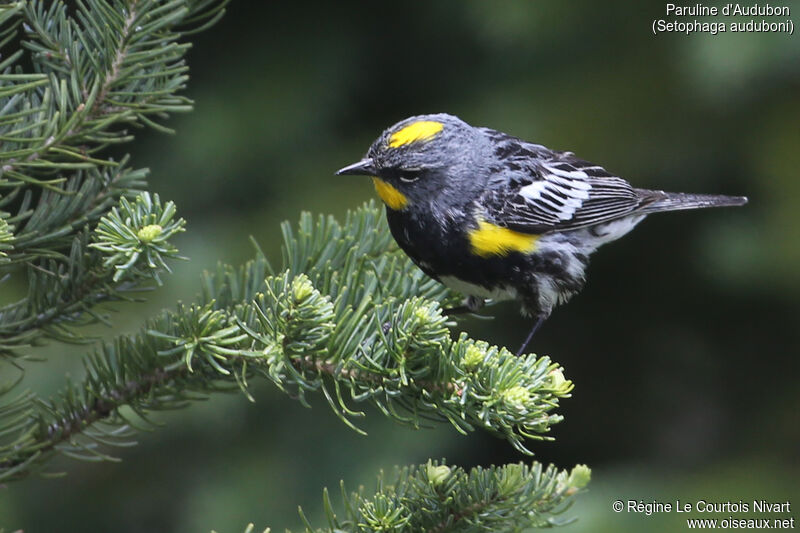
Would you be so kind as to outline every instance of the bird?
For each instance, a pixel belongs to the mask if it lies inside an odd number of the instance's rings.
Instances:
[[[744,205],[749,200],[743,196],[679,193],[635,188],[624,179],[567,151],[557,151],[487,127],[474,127],[454,115],[439,113],[408,117],[383,131],[360,161],[342,168],[335,175],[361,175],[373,177],[374,188],[385,206],[388,225],[397,244],[424,273],[466,297],[464,305],[451,311],[476,312],[488,301],[519,301],[522,314],[532,320],[532,326],[517,354],[523,353],[534,335],[556,306],[564,303],[584,288],[590,255],[601,246],[625,235],[650,214],[677,210]]]

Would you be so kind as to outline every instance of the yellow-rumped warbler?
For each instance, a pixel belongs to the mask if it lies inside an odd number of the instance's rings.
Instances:
[[[583,288],[590,253],[603,244],[621,238],[648,215],[655,212],[746,204],[747,197],[677,193],[634,188],[626,181],[607,172],[604,168],[576,157],[573,153],[555,151],[488,128],[474,127],[449,114],[411,116],[385,130],[371,146],[363,160],[343,168],[335,174],[372,175],[376,191],[386,205],[387,221],[397,243],[427,275],[468,296],[465,307],[475,311],[487,300],[520,299],[523,313],[536,319],[520,353],[557,304],[563,303]]]

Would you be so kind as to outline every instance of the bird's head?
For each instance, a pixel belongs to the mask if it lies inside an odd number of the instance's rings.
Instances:
[[[465,184],[454,183],[454,180],[469,180],[475,169],[476,152],[482,145],[484,140],[477,129],[454,116],[446,114],[431,114],[411,117],[397,123],[384,131],[373,143],[362,160],[337,171],[336,175],[361,175],[372,176],[379,196],[390,209],[399,210],[439,195],[448,188],[469,186]]]

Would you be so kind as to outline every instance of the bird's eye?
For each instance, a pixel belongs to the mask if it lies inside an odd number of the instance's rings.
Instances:
[[[400,171],[399,176],[400,181],[407,183],[411,183],[416,181],[420,178],[421,169],[404,169]]]

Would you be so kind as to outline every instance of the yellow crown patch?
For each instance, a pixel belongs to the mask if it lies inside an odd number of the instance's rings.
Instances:
[[[411,143],[430,140],[438,134],[443,128],[443,124],[435,121],[418,121],[404,127],[392,134],[389,138],[389,146],[395,148],[406,145]]]

